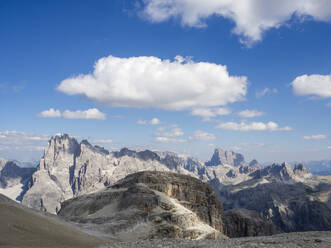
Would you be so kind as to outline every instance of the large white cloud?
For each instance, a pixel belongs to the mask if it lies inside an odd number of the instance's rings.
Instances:
[[[297,95],[307,95],[320,97],[325,98],[331,97],[331,75],[322,75],[315,74],[311,75],[303,75],[296,78],[295,79],[291,84],[293,88],[294,93]]]
[[[196,62],[176,56],[175,61],[165,60],[155,57],[136,57],[122,58],[111,56],[99,59],[95,64],[93,73],[84,75],[77,76],[63,80],[57,88],[60,91],[70,95],[82,95],[93,101],[109,106],[132,107],[148,107],[159,108],[169,110],[180,110],[201,107],[210,107],[223,105],[245,99],[248,81],[246,77],[229,76],[226,66],[205,62]]]
[[[143,13],[151,22],[160,22],[165,21],[171,18],[180,18],[182,25],[194,27],[202,27],[206,25],[205,21],[208,17],[215,16],[220,16],[234,21],[235,25],[233,33],[240,35],[244,38],[243,42],[250,43],[261,40],[263,32],[271,28],[277,28],[284,24],[291,19],[293,15],[302,20],[307,17],[311,18],[318,21],[324,21],[329,22],[331,19],[331,1],[327,0],[279,0],[275,1],[269,0],[210,0],[206,1],[196,0],[142,0],[145,2]]]
[[[216,126],[216,128],[225,129],[225,130],[242,131],[288,131],[292,130],[292,128],[288,126],[282,127],[278,127],[280,126],[276,123],[271,121],[266,123],[262,122],[253,122],[249,123],[243,122],[238,123],[234,122],[228,122],[222,123]]]

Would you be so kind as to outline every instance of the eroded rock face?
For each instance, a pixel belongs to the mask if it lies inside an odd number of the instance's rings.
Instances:
[[[276,226],[269,220],[262,215],[255,211],[244,209],[231,209],[233,210],[228,210],[224,212],[223,220],[224,224],[224,233],[228,236],[232,238],[236,237],[259,236],[266,236],[276,234],[277,232]]]
[[[100,231],[106,234],[113,235],[118,238],[127,237],[129,230],[135,230],[132,239],[151,238],[183,238],[187,239],[216,238],[222,237],[223,227],[222,219],[223,209],[213,189],[207,184],[195,178],[189,176],[168,172],[146,171],[132,174],[126,177],[115,184],[100,192],[82,196],[65,201],[62,205],[59,215],[71,221],[77,222],[83,227]]]
[[[141,183],[148,185],[149,188],[163,193],[172,198],[179,200],[181,204],[196,213],[200,218],[203,221],[217,230],[222,231],[221,222],[219,218],[222,214],[222,207],[217,197],[215,192],[210,185],[202,182],[198,179],[188,176],[174,173],[154,172],[150,172],[146,171],[129,175],[125,178],[114,185],[113,188],[122,187],[130,187],[130,185]]]

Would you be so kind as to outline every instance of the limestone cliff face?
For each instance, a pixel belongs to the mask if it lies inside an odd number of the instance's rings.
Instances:
[[[195,178],[189,176],[168,172],[146,171],[132,174],[119,181],[116,184],[96,193],[82,196],[63,202],[59,215],[88,229],[97,230],[109,235],[114,235],[115,238],[127,237],[131,235],[132,239],[151,238],[183,238],[188,239],[217,238],[222,238],[223,226],[222,220],[223,210],[222,206],[218,200],[216,194],[210,186]]]
[[[142,183],[148,185],[149,188],[163,193],[170,197],[178,200],[182,205],[196,213],[203,222],[222,232],[222,225],[220,217],[223,213],[223,209],[219,201],[215,192],[210,185],[203,183],[198,179],[188,176],[174,173],[154,172],[150,172],[146,171],[146,172],[137,173],[129,175],[114,185],[113,188],[122,187],[129,187],[135,184]]]

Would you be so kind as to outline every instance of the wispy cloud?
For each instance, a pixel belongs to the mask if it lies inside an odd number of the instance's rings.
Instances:
[[[172,125],[168,127],[160,127],[155,134],[155,139],[157,142],[164,143],[181,143],[186,142],[186,140],[182,138],[180,138],[184,136],[184,133],[181,128],[176,125]]]
[[[152,118],[150,121],[144,120],[139,120],[138,119],[137,124],[142,125],[146,125],[148,124],[153,125],[157,125],[161,124],[161,122],[158,118],[154,117],[156,118]]]
[[[194,141],[208,141],[216,139],[216,136],[214,134],[206,132],[200,130],[196,130],[198,131],[195,131],[193,135],[188,138],[189,140]]]
[[[0,150],[3,151],[7,151],[11,152],[16,151],[40,151],[44,149],[44,147],[47,143],[50,137],[49,135],[40,135],[28,134],[23,132],[15,131],[2,131],[4,132],[0,132]]]
[[[326,139],[327,137],[326,135],[322,134],[318,134],[314,135],[308,136],[303,136],[303,139],[308,140],[319,140]]]
[[[267,123],[259,122],[253,122],[249,123],[243,122],[238,123],[234,122],[228,122],[222,123],[216,126],[215,128],[226,129],[224,130],[243,131],[288,131],[292,130],[292,128],[288,126],[283,127],[279,127],[278,123],[272,122],[271,121]]]
[[[239,116],[243,118],[251,118],[258,117],[264,115],[264,113],[256,110],[247,110],[249,109],[242,111],[238,113]]]
[[[231,110],[228,108],[222,107],[224,108],[196,108],[191,111],[191,115],[195,116],[199,116],[203,118],[204,121],[208,121],[212,118],[213,118],[217,116],[222,116],[231,114]]]
[[[256,94],[256,98],[260,98],[267,95],[271,94],[275,94],[279,92],[278,91],[276,88],[269,89],[271,88],[265,88],[262,90],[256,91],[255,96]]]

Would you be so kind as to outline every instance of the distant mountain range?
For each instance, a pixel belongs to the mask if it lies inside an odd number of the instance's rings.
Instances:
[[[310,172],[316,175],[331,175],[331,160],[320,160],[318,161],[313,161],[295,162],[294,162],[289,163],[293,166],[298,163],[303,163],[308,170]]]
[[[107,226],[113,217],[104,215],[107,209],[125,209],[129,206],[114,207],[109,201],[114,198],[129,197],[132,192],[141,192],[141,196],[149,198],[154,186],[139,187],[152,179],[138,179],[130,184],[133,188],[126,193],[126,187],[122,186],[109,192],[106,188],[113,187],[121,180],[137,172],[146,171],[170,172],[189,176],[211,185],[226,210],[223,217],[223,227],[214,229],[213,233],[220,231],[230,236],[260,235],[264,233],[258,227],[264,226],[266,233],[317,230],[331,230],[331,177],[323,177],[314,175],[307,170],[303,164],[296,164],[293,169],[288,163],[270,165],[263,168],[255,159],[247,163],[242,154],[216,148],[210,161],[204,162],[192,157],[171,152],[165,152],[146,150],[137,151],[124,148],[119,151],[111,152],[101,147],[91,145],[86,139],[79,142],[67,134],[52,136],[45,148],[44,155],[41,159],[37,168],[20,168],[13,162],[0,159],[0,192],[20,202],[26,206],[46,212],[65,215],[67,219],[84,223],[86,216],[90,216],[93,223],[102,223]],[[147,201],[137,205],[131,205],[145,211],[142,215],[150,216],[149,206],[160,198],[153,198],[151,202]],[[175,198],[178,199],[170,204],[178,210],[187,208],[188,198]],[[164,199],[168,202],[173,200],[166,198],[174,196],[170,193],[178,187],[178,183],[165,190],[156,188],[167,195]],[[194,221],[195,213],[188,213],[185,218],[191,218],[195,226],[203,224]],[[79,214],[84,204],[88,204],[88,212]],[[181,226],[181,231],[176,234],[185,236],[182,232],[188,231],[187,227]],[[125,215],[119,215],[117,221],[124,221]],[[190,200],[198,196],[198,192],[192,193]],[[93,201],[88,199],[101,199],[96,206]],[[85,200],[72,203],[72,198]],[[78,214],[74,219],[71,214],[67,214],[64,209],[70,213]],[[236,226],[224,224],[237,222]],[[154,178],[154,174],[147,174],[147,177]],[[131,202],[119,201],[125,205]],[[103,230],[103,226],[94,229]],[[171,214],[164,211],[165,216]],[[89,224],[85,228],[91,228]]]

